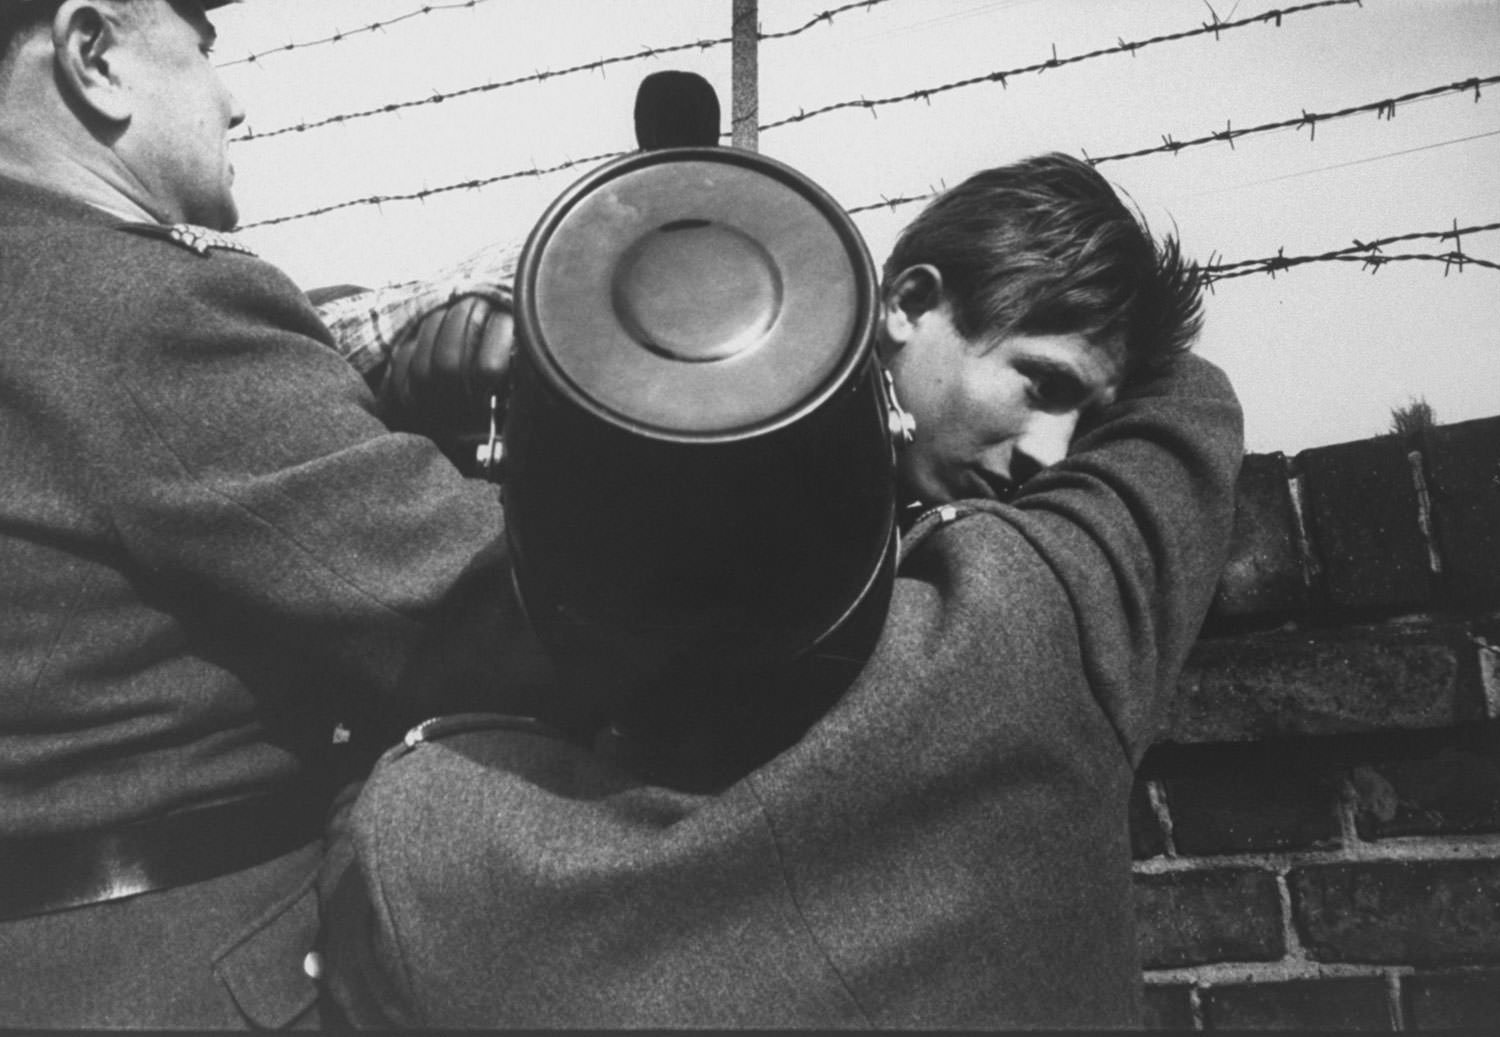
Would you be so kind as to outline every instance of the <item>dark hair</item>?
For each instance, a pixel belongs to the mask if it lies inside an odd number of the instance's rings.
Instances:
[[[1096,344],[1119,338],[1125,346],[1128,372],[1149,367],[1172,354],[1189,349],[1202,327],[1201,285],[1196,265],[1184,260],[1174,235],[1155,242],[1143,218],[1124,204],[1107,181],[1090,164],[1062,153],[1050,153],[980,172],[935,198],[901,233],[883,269],[887,287],[907,267],[927,263],[941,271],[956,330],[968,338],[1013,334],[1082,334]]]

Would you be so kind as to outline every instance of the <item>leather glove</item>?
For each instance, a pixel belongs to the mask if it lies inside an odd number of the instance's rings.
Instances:
[[[392,427],[432,438],[467,474],[476,474],[475,449],[489,439],[492,416],[491,397],[498,399],[492,415],[496,425],[503,419],[503,406],[514,343],[514,325],[508,293],[499,298],[480,293],[462,293],[417,320],[414,330],[393,348],[382,390],[382,409]]]

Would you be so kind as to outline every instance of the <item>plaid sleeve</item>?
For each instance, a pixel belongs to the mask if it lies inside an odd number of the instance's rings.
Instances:
[[[400,282],[335,298],[318,306],[319,315],[331,333],[339,353],[363,376],[382,366],[397,346],[414,334],[421,318],[460,296],[479,294],[508,309],[511,302],[511,286],[520,249],[516,244],[487,246],[433,279]]]

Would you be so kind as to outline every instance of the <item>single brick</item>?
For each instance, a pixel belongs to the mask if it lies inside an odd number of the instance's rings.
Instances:
[[[1236,512],[1228,559],[1219,582],[1209,616],[1210,629],[1222,621],[1237,620],[1260,616],[1281,616],[1304,611],[1309,603],[1295,509],[1292,502],[1286,458],[1280,453],[1246,455],[1236,487]]]
[[[1354,775],[1357,829],[1361,837],[1370,840],[1395,836],[1500,832],[1500,753],[1475,751],[1447,746],[1431,758],[1372,763],[1357,769]]]
[[[1423,440],[1435,535],[1443,561],[1443,583],[1459,604],[1471,605],[1500,605],[1500,416],[1442,426],[1431,430]]]
[[[1409,1028],[1427,1031],[1447,1029],[1473,1029],[1478,1032],[1491,1031],[1500,1021],[1500,969],[1487,968],[1414,975],[1405,978],[1402,983],[1402,1000]]]
[[[1151,802],[1146,780],[1137,780],[1132,790],[1129,802],[1129,821],[1133,858],[1138,859],[1160,856],[1167,852],[1166,834]]]
[[[1144,1025],[1146,1029],[1159,1030],[1192,1030],[1194,1026],[1191,1000],[1193,987],[1186,985],[1148,984],[1145,989],[1144,1008]]]
[[[1339,834],[1338,808],[1342,771],[1332,766],[1322,766],[1300,754],[1283,754],[1280,759],[1226,760],[1222,764],[1188,775],[1173,776],[1163,782],[1172,819],[1175,847],[1181,855],[1200,855],[1298,849],[1337,842]]]
[[[1143,963],[1148,968],[1167,968],[1224,961],[1268,961],[1282,958],[1285,949],[1279,898],[1273,872],[1254,868],[1230,868],[1136,875],[1135,900],[1138,937]]]
[[[1330,604],[1352,609],[1409,609],[1427,602],[1432,588],[1429,547],[1420,524],[1418,497],[1405,441],[1387,436],[1304,451],[1297,455],[1297,466],[1303,474],[1303,497],[1307,521],[1321,573],[1321,584]]]
[[[1500,860],[1388,861],[1306,866],[1293,869],[1289,875],[1296,923],[1308,955],[1317,961],[1425,965],[1476,963],[1500,960]]]
[[[1164,740],[1179,743],[1254,741],[1283,736],[1336,734],[1446,727],[1473,716],[1478,709],[1476,692],[1462,684],[1456,650],[1441,639],[1385,633],[1315,639],[1281,632],[1202,640],[1196,645],[1183,672],[1169,715]]]
[[[1384,980],[1378,976],[1229,985],[1207,989],[1202,995],[1206,1028],[1212,1030],[1233,1029],[1256,1030],[1313,1029],[1390,1030],[1394,1028]]]

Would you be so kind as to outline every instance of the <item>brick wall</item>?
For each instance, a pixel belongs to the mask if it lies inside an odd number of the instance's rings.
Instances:
[[[1241,477],[1232,554],[1206,627],[1183,678],[1166,735],[1142,766],[1132,811],[1139,928],[1151,1026],[1175,1029],[1500,1029],[1500,421],[1499,417],[1310,450],[1295,455],[1249,455]]]

